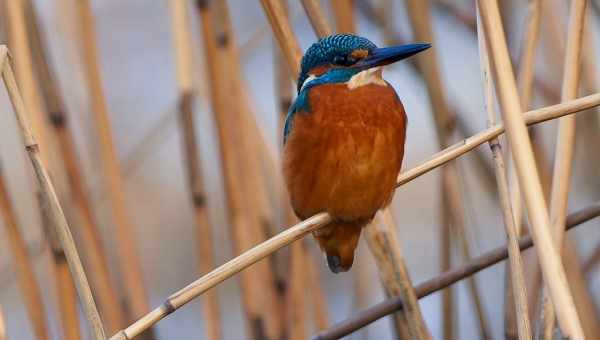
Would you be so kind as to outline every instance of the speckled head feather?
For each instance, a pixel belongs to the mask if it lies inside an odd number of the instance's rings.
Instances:
[[[308,48],[302,59],[301,66],[301,70],[297,84],[297,88],[299,93],[304,82],[308,77],[308,72],[312,69],[321,65],[333,63],[334,57],[342,55],[348,55],[354,51],[359,49],[371,51],[378,47],[369,40],[365,38],[350,34],[336,34],[320,39]]]

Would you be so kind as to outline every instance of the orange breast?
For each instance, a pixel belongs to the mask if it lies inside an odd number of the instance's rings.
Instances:
[[[391,199],[403,157],[406,125],[406,116],[402,105],[391,86],[368,85],[350,90],[343,84],[327,84],[310,89],[309,98],[311,113],[299,112],[294,116],[293,128],[288,137],[284,148],[283,169],[293,208],[302,219],[319,212],[326,211],[336,219],[347,221],[362,219],[370,219],[379,209],[388,204]]]

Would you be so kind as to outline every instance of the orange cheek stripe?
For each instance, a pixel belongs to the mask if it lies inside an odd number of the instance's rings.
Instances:
[[[330,69],[333,67],[329,64],[325,64],[327,65],[320,65],[313,68],[307,73],[311,75],[319,76],[325,73]]]

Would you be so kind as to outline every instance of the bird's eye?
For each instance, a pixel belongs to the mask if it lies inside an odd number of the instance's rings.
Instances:
[[[355,62],[356,64],[357,59],[349,55],[336,55],[333,60],[333,64],[341,66],[349,66],[354,64]]]

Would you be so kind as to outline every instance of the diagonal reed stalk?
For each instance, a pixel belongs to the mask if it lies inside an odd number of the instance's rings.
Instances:
[[[33,131],[39,139],[43,149],[42,156],[45,163],[49,166],[55,165],[51,157],[53,150],[53,139],[47,128],[47,123],[43,116],[43,111],[39,91],[33,71],[33,65],[31,48],[28,40],[27,27],[25,17],[25,3],[21,0],[4,2],[8,24],[9,42],[15,57],[14,67],[18,81],[32,126]],[[41,224],[47,239],[53,250],[51,254],[51,274],[55,279],[58,298],[58,304],[63,336],[68,340],[74,340],[80,336],[79,323],[76,307],[76,294],[73,282],[68,274],[68,270],[60,243],[56,238],[56,234],[52,232],[52,228],[45,222],[49,222],[42,213],[46,211],[38,191],[37,202],[41,216]]]
[[[416,286],[415,290],[419,299],[428,296],[482,270],[490,267],[508,258],[508,248],[505,246],[501,246],[474,258],[460,267],[443,273]],[[321,340],[338,339],[366,326],[385,316],[393,313],[404,308],[402,299],[398,297],[384,300],[384,301],[356,313],[351,317],[337,323],[327,330],[316,335],[312,340]],[[567,229],[573,228],[600,215],[600,202],[597,202],[569,215],[566,225]],[[524,236],[519,238],[519,249],[522,251],[534,246],[534,242],[530,236]]]
[[[179,96],[180,129],[182,137],[182,144],[184,151],[184,158],[188,181],[189,194],[194,210],[194,215],[197,228],[197,234],[199,253],[200,273],[208,273],[214,266],[214,248],[212,238],[212,230],[209,219],[206,203],[206,195],[204,191],[204,182],[201,168],[194,117],[193,106],[195,98],[192,77],[193,72],[191,44],[191,35],[189,27],[189,14],[187,8],[187,2],[182,0],[170,0],[170,4],[172,28],[177,70],[177,77]],[[207,292],[203,300],[203,314],[205,321],[207,340],[217,340],[222,338],[217,291]]]
[[[40,149],[32,134],[27,118],[26,109],[13,72],[12,61],[5,46],[0,46],[0,69],[19,127],[27,153],[33,166],[40,189],[40,197],[48,212],[49,221],[63,250],[83,309],[90,326],[94,340],[105,340],[104,329],[98,312],[84,271],[68,225],[59,202],[53,185],[40,154]]]
[[[562,117],[559,121],[555,152],[555,156],[550,205],[550,216],[552,224],[552,234],[556,247],[560,252],[563,248],[563,231],[567,210],[569,189],[574,155],[576,126],[574,117]],[[582,43],[585,26],[586,8],[587,1],[581,0],[571,1],[570,12],[561,96],[562,102],[576,98],[579,88],[581,68]],[[544,295],[542,317],[543,322],[542,335],[544,339],[551,339],[554,331],[555,312],[546,291]],[[592,309],[580,316],[585,327],[588,315],[594,315],[594,307]],[[600,334],[586,334],[588,338],[597,338]],[[588,332],[594,332],[588,327],[583,328]],[[581,289],[573,289],[574,294]],[[590,322],[597,323],[597,319]],[[579,310],[583,312],[582,305]],[[565,253],[572,253],[570,250]]]
[[[502,110],[503,118],[507,125],[507,130],[512,149],[520,186],[524,196],[531,224],[531,231],[536,243],[544,280],[549,289],[553,302],[557,308],[559,322],[565,335],[574,339],[584,339],[581,326],[559,257],[559,253],[554,245],[549,230],[550,222],[538,172],[536,166],[531,144],[521,113],[522,111],[509,56],[497,2],[486,0],[478,0],[496,76],[496,84]]]
[[[131,339],[150,327],[179,308],[213,287],[267,256],[309,233],[331,222],[331,217],[326,213],[319,213],[291,227],[260,244],[252,248],[200,278],[171,296],[159,307],[155,309],[125,329],[114,335],[111,340]],[[504,133],[504,125],[498,124],[475,135],[449,147],[439,152],[418,166],[400,174],[397,181],[397,187],[403,185],[428,172],[472,150],[482,144],[488,142]],[[530,125],[557,118],[561,116],[589,109],[600,105],[600,93],[571,101],[527,112],[523,116],[526,124]]]
[[[117,290],[111,279],[106,255],[103,248],[100,233],[94,216],[91,202],[87,194],[79,161],[77,156],[74,138],[70,128],[66,110],[55,74],[50,65],[47,46],[43,35],[38,26],[39,19],[31,1],[27,0],[27,8],[30,39],[32,46],[33,57],[46,107],[47,117],[53,127],[68,180],[72,200],[79,214],[79,228],[75,228],[75,237],[79,237],[82,246],[84,262],[86,262],[94,293],[98,301],[98,305],[108,330],[113,331],[119,329],[126,321],[124,312],[120,304]]]
[[[511,205],[507,176],[501,145],[499,139],[495,138],[488,143],[492,152],[494,161],[500,202],[507,239],[509,255],[509,265],[506,272],[512,284],[509,289],[514,300],[513,308],[513,312],[516,316],[516,320],[518,337],[521,340],[531,339],[531,329],[527,301],[525,279],[524,279],[522,259],[519,251],[517,238],[519,236]],[[488,58],[487,49],[479,14],[478,12],[477,19],[479,50],[483,87],[484,85],[485,106],[488,114],[487,116],[488,126],[494,126],[496,114],[494,107],[493,86],[490,63]]]
[[[12,252],[16,267],[19,284],[35,337],[39,340],[44,340],[49,339],[48,333],[47,320],[39,284],[34,272],[32,261],[28,252],[27,247],[20,230],[15,213],[1,169],[0,170],[0,213],[4,221],[8,242]]]

